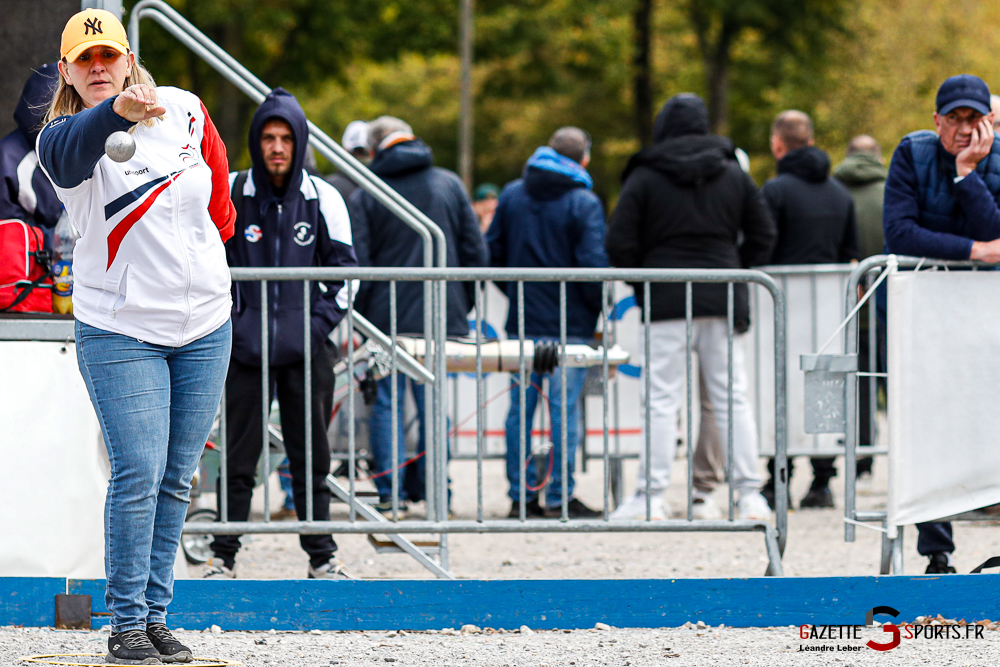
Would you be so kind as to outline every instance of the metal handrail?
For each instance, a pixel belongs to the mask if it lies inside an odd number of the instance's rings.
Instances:
[[[421,236],[424,268],[434,267],[434,252],[436,244],[438,267],[447,267],[447,240],[441,228],[314,124],[307,120],[311,146]],[[139,21],[143,18],[152,18],[203,60],[258,104],[262,102],[271,89],[173,8],[161,0],[142,0],[132,10],[129,20],[129,38],[132,49],[138,58],[140,47]],[[436,292],[431,282],[424,284],[424,331],[428,349],[435,349],[434,341],[443,341],[446,335],[447,295],[445,283]],[[435,457],[435,447],[428,447],[428,475],[446,476],[442,457]],[[446,427],[442,418],[434,427],[428,440],[443,448]],[[435,354],[429,361],[434,373],[444,378],[444,359]],[[439,393],[433,385],[429,388],[432,402],[440,400]],[[431,506],[435,499],[428,499]]]

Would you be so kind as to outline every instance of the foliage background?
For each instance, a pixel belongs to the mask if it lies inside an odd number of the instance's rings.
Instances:
[[[709,29],[717,31],[730,20],[743,23],[729,50],[727,133],[751,155],[754,176],[760,183],[775,171],[768,149],[769,123],[781,109],[798,108],[813,115],[819,144],[838,162],[850,137],[870,133],[881,143],[887,160],[899,139],[910,131],[930,127],[936,88],[949,74],[976,73],[1000,91],[1000,32],[995,26],[999,0],[655,0],[650,9],[650,86],[655,111],[672,94],[689,90],[707,96],[708,65],[700,46],[691,8],[709,12]],[[403,117],[434,150],[437,165],[456,169],[459,106],[458,1],[450,0],[169,0],[172,5],[271,86],[283,86],[298,95],[311,119],[337,139],[350,120],[388,114]],[[528,155],[561,125],[574,124],[588,130],[594,138],[592,173],[597,193],[613,205],[625,160],[640,146],[634,103],[634,17],[641,0],[481,0],[476,3],[474,89],[475,181],[502,184],[518,176]],[[149,19],[143,22],[142,58],[160,83],[183,86],[202,96],[220,129],[235,166],[247,167],[246,130],[254,106]]]

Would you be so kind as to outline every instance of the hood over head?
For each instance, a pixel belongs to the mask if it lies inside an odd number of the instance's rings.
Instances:
[[[685,135],[664,140],[637,153],[631,157],[622,175],[623,182],[636,167],[644,166],[655,170],[663,174],[677,185],[688,186],[700,184],[712,180],[723,172],[728,162],[737,160],[732,142],[727,138],[714,135]]]
[[[369,167],[377,176],[401,176],[414,172],[423,170],[433,166],[433,154],[431,148],[418,138],[414,138],[394,143],[387,147],[378,151]]]
[[[14,113],[14,119],[19,129],[33,147],[50,103],[59,78],[58,68],[55,62],[41,66],[29,77],[24,86]]]
[[[779,175],[787,173],[798,177],[808,182],[823,182],[828,178],[830,169],[830,159],[825,152],[814,146],[808,146],[790,152],[778,161],[777,170]]]
[[[305,114],[295,97],[282,88],[278,87],[271,91],[254,113],[249,130],[249,150],[252,161],[252,175],[257,191],[263,194],[262,207],[271,199],[276,197],[268,176],[261,147],[261,137],[263,129],[267,122],[273,119],[283,120],[290,125],[295,143],[292,160],[292,164],[285,187],[285,194],[298,191],[301,184],[308,145],[308,128]]]
[[[586,170],[577,162],[560,154],[550,147],[539,147],[525,164],[523,175],[526,190],[532,198],[542,200],[557,199],[570,190],[581,188],[591,189],[593,185],[592,179]]]
[[[887,180],[887,170],[877,157],[863,153],[858,153],[846,157],[842,163],[834,170],[833,175],[844,184],[851,185],[862,185],[873,182]]]
[[[664,105],[656,117],[653,130],[653,139],[656,144],[668,139],[688,135],[706,135],[709,131],[709,122],[707,108],[700,97],[691,93],[681,93],[670,98]]]

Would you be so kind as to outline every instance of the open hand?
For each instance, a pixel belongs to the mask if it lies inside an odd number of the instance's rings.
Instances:
[[[163,115],[167,111],[162,107],[156,106],[157,100],[155,88],[144,84],[136,84],[127,88],[118,95],[113,104],[113,109],[117,115],[132,122],[138,122]]]
[[[989,155],[993,143],[994,135],[993,127],[988,117],[984,116],[973,128],[970,144],[956,156],[957,175],[963,177],[974,171],[979,162]]]

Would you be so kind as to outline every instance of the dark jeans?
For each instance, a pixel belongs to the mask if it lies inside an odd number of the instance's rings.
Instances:
[[[242,364],[234,359],[231,363],[226,384],[228,515],[229,521],[246,521],[249,516],[255,474],[262,447],[261,398],[261,367]],[[280,409],[282,430],[292,481],[293,496],[298,520],[306,520],[305,420],[304,363],[270,367],[271,392],[270,401],[276,393]],[[314,353],[312,367],[312,444],[313,462],[312,473],[314,521],[328,521],[331,493],[325,482],[331,463],[327,432],[332,413],[334,381],[333,365],[337,352],[332,342],[327,341],[323,348]],[[337,547],[331,535],[300,535],[300,544],[310,557],[310,563],[316,567],[329,561]],[[211,544],[212,552],[231,568],[240,547],[239,535],[218,535]],[[221,518],[221,479],[217,486]]]

